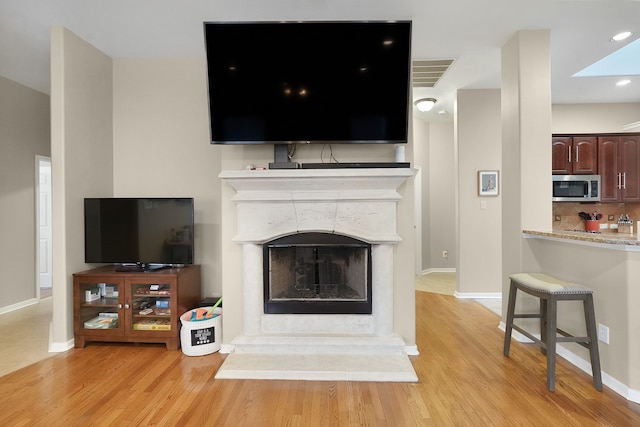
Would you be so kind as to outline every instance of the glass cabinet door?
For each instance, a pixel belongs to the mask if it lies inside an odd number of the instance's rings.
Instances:
[[[122,323],[120,316],[122,306],[119,299],[122,291],[121,287],[119,283],[97,282],[86,282],[82,281],[77,288],[79,302],[78,321],[78,328],[86,330],[104,330],[121,331]]]
[[[131,320],[130,326],[133,331],[170,331],[177,326],[172,324],[171,301],[172,287],[170,283],[159,283],[155,284],[130,282]]]

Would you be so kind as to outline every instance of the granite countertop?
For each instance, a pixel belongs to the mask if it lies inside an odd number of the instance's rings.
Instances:
[[[565,230],[567,231],[553,230],[544,231],[536,230],[523,230],[523,234],[532,236],[539,236],[543,237],[564,239],[590,243],[611,245],[630,246],[636,247],[640,250],[640,241],[635,234],[625,234],[609,231],[598,233],[593,233],[582,231],[577,231]]]

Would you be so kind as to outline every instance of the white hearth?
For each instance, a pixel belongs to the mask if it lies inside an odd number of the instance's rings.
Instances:
[[[237,208],[237,233],[233,240],[242,246],[243,304],[244,334],[232,341],[233,350],[217,374],[216,378],[252,378],[391,381],[418,381],[406,353],[404,340],[393,332],[393,247],[402,240],[396,232],[396,209],[399,196],[397,189],[414,171],[404,168],[384,169],[346,169],[225,171],[219,175],[235,192],[233,199]],[[263,244],[279,237],[302,232],[336,233],[358,239],[372,244],[372,314],[265,314],[263,308]]]

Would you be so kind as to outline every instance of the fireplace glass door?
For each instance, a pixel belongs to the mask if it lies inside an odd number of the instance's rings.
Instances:
[[[264,245],[264,279],[265,313],[316,314],[371,314],[371,244],[345,236],[325,233],[299,233],[272,241]]]

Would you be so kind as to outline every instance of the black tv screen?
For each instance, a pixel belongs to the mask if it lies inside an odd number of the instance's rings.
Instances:
[[[208,75],[211,142],[215,144],[350,143],[406,143],[407,138],[410,84],[411,40],[411,21],[339,22],[205,22],[204,26]]]
[[[193,237],[194,215],[194,204],[192,198],[85,198],[84,203],[85,263],[111,263],[147,265],[152,264],[169,265],[192,264],[194,256]]]

